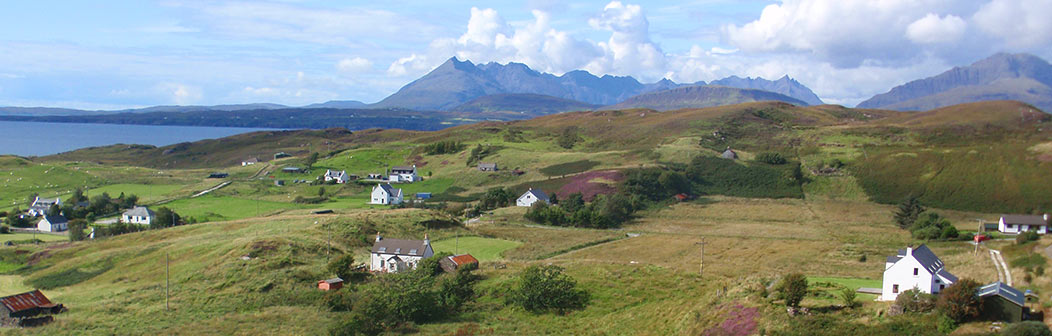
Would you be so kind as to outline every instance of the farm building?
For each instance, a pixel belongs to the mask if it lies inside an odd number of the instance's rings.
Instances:
[[[332,290],[338,290],[342,288],[344,280],[338,277],[330,279],[322,280],[318,281],[318,289],[327,291]]]
[[[1049,214],[1041,215],[1001,215],[998,224],[998,231],[1009,234],[1016,234],[1032,230],[1040,234],[1045,234],[1048,232],[1049,218]]]
[[[210,178],[226,178],[230,175],[228,173],[220,172],[213,172],[207,177]]]
[[[275,186],[283,186],[285,185],[285,181],[283,180],[275,180],[274,182]]]
[[[415,269],[420,260],[433,256],[434,252],[430,244],[429,238],[425,235],[424,240],[408,240],[384,238],[378,233],[371,251],[370,264],[370,271],[379,272],[394,273],[409,269]]]
[[[532,206],[535,202],[540,201],[547,203],[549,202],[549,197],[542,190],[530,188],[530,189],[520,196],[516,201],[516,205],[522,207],[528,207]]]
[[[28,210],[28,214],[32,216],[41,216],[45,215],[52,205],[61,205],[61,199],[59,198],[49,199],[51,198],[41,198],[38,196],[31,205]]]
[[[440,267],[447,272],[454,272],[461,267],[465,266],[463,265],[474,264],[477,268],[479,262],[476,258],[469,254],[460,254],[462,255],[450,256],[446,257],[439,260]]]
[[[274,154],[274,159],[277,159],[291,157],[292,155],[285,152],[279,152]]]
[[[39,290],[32,291],[13,295],[0,298],[0,325],[11,327],[24,327],[41,325],[53,321],[51,314],[57,314],[65,311],[65,307],[61,304],[54,304]]]
[[[1023,293],[1016,289],[1000,282],[995,282],[978,288],[976,295],[981,298],[982,304],[980,311],[980,319],[991,321],[1018,322],[1022,321],[1024,317],[1024,311],[1025,297]]]
[[[148,225],[152,222],[155,217],[155,213],[151,210],[146,207],[142,206],[136,206],[122,214],[121,219],[123,222],[128,223]]]
[[[403,200],[403,196],[402,189],[398,188],[394,188],[389,184],[376,184],[378,185],[372,189],[370,204],[400,204]]]
[[[915,288],[924,293],[935,294],[957,281],[957,277],[947,271],[944,267],[944,262],[940,259],[924,244],[916,248],[908,247],[904,250],[899,250],[895,256],[889,256],[886,261],[883,282],[881,300],[886,301],[894,301],[900,292]]]
[[[243,166],[247,166],[256,164],[260,162],[259,158],[252,157],[254,158],[245,159],[247,160],[241,162],[242,167]]]
[[[498,167],[496,163],[479,163],[478,166],[478,170],[483,171],[497,171]]]
[[[339,184],[347,183],[350,180],[349,175],[345,172],[347,171],[326,170],[326,173],[323,175],[324,181],[328,182],[329,181],[334,181]]]
[[[52,216],[44,215],[42,219],[38,222],[37,227],[38,231],[53,232],[59,232],[64,231],[68,229],[68,221],[65,217],[60,215]]]
[[[297,167],[284,167],[286,168],[282,168],[282,172],[287,173],[295,173],[293,174],[303,173],[304,171],[304,169]]]
[[[406,183],[410,183],[420,181],[420,177],[417,173],[416,164],[411,166],[395,166],[390,169],[389,178],[390,182]]]
[[[738,154],[729,147],[727,147],[727,148],[721,155],[722,158],[727,159],[738,159]]]
[[[428,192],[419,192],[415,194],[416,199],[420,200],[424,200],[429,199],[432,197],[432,193]]]

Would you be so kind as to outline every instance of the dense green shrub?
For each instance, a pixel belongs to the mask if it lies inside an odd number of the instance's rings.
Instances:
[[[539,169],[541,173],[547,176],[559,176],[573,174],[590,170],[599,164],[599,162],[588,160],[580,160],[552,165]]]
[[[769,164],[778,165],[784,164],[788,162],[784,156],[779,153],[773,152],[764,152],[756,156],[755,161],[761,162]]]
[[[807,279],[802,273],[791,273],[783,276],[776,289],[778,293],[778,298],[785,301],[786,306],[791,307],[799,307],[801,300],[807,295],[808,289]]]
[[[569,126],[564,129],[558,136],[556,140],[557,145],[563,148],[568,149],[572,149],[574,146],[580,139],[578,135],[578,127],[574,126]]]
[[[1004,328],[1001,335],[1006,336],[1052,336],[1052,330],[1050,330],[1048,326],[1041,322],[1037,321],[1025,321],[1023,322],[1013,323]]]
[[[464,145],[457,141],[450,140],[446,141],[441,141],[433,143],[428,144],[424,146],[424,152],[429,155],[451,154],[459,152],[463,149]]]
[[[350,280],[352,275],[352,268],[354,265],[354,259],[352,254],[341,254],[327,264],[326,270],[331,274],[335,275],[335,276],[345,280]]]
[[[1033,230],[1028,231],[1018,234],[1015,240],[1017,244],[1024,244],[1031,241],[1037,241],[1040,237],[1037,232]]]
[[[68,222],[68,236],[71,241],[77,241],[84,240],[86,237],[87,239],[85,231],[87,227],[87,222],[82,219],[73,219]]]
[[[978,316],[981,302],[975,293],[982,285],[973,279],[964,278],[952,284],[940,293],[936,302],[936,308],[943,314],[958,323],[967,321]]]
[[[703,156],[695,158],[687,168],[686,175],[693,183],[695,191],[705,194],[717,194],[746,197],[783,198],[803,198],[803,193],[801,187],[803,181],[799,163],[793,163],[780,166],[744,165],[731,160],[727,160],[714,157]]]
[[[916,289],[911,289],[900,292],[895,301],[895,305],[900,306],[905,313],[926,313],[935,309],[936,303],[936,297],[931,294],[921,292]]]
[[[504,188],[500,187],[495,187],[487,190],[485,194],[481,198],[479,204],[480,209],[484,211],[508,206],[515,197],[511,192]]]
[[[909,228],[914,238],[928,240],[943,240],[956,239],[959,233],[955,227],[950,223],[948,219],[942,217],[937,213],[929,211],[921,214],[915,222]]]
[[[556,226],[566,226],[592,228],[609,228],[618,227],[623,223],[631,219],[636,207],[624,194],[604,195],[598,195],[593,202],[585,204],[579,194],[575,193],[561,205],[552,205],[542,202],[535,202],[523,217],[529,220],[541,224]]]
[[[568,310],[583,308],[588,303],[590,296],[588,292],[577,288],[576,280],[563,273],[563,268],[552,265],[530,266],[520,273],[518,284],[511,292],[508,297],[510,302],[520,306],[528,311],[539,313],[547,311],[555,311],[560,312]]]

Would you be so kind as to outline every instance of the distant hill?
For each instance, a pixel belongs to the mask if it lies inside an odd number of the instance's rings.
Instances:
[[[262,103],[255,103],[251,104],[233,104],[208,106],[196,105],[164,105],[133,109],[111,110],[87,110],[60,108],[40,107],[0,107],[0,115],[19,116],[79,116],[109,114],[132,113],[173,112],[221,111],[262,110],[279,109],[288,108],[288,106],[278,104]]]
[[[302,108],[363,108],[368,105],[360,101],[352,100],[333,100],[322,103],[317,103],[304,106]]]
[[[755,89],[777,93],[800,100],[810,105],[821,105],[825,103],[811,90],[797,81],[786,75],[779,79],[773,81],[760,78],[741,78],[736,76],[732,76],[708,83],[714,85],[748,89]]]
[[[808,104],[800,100],[773,92],[751,89],[744,89],[720,86],[688,86],[673,89],[642,94],[628,99],[621,103],[601,108],[605,110],[618,109],[645,108],[663,111],[690,108],[699,108],[738,104],[750,102],[769,101],[778,101],[806,107]]]
[[[877,108],[901,110],[925,110],[964,103],[991,100],[1015,100],[1028,103],[1047,112],[1052,112],[1052,66],[1046,61],[1036,56],[1028,54],[1013,54],[999,53],[965,67],[956,67],[936,76],[913,81],[894,88],[886,93],[877,95],[859,104],[859,108]]]
[[[706,83],[679,84],[667,79],[648,84],[642,83],[630,76],[616,76],[606,75],[599,77],[582,70],[571,71],[559,76],[538,72],[521,63],[510,63],[503,65],[496,63],[476,64],[451,58],[429,73],[401,88],[398,92],[371,106],[381,108],[399,107],[420,110],[450,110],[479,97],[497,94],[536,94],[572,100],[598,105],[610,105],[619,103],[631,97],[645,93],[672,89],[688,85],[702,85]],[[747,78],[729,77],[718,82],[725,86],[778,92],[812,105],[822,104],[820,99],[808,88],[786,76],[776,81]]]
[[[473,113],[496,112],[517,112],[531,116],[536,116],[573,111],[591,110],[599,106],[578,101],[543,95],[533,94],[493,94],[474,99],[452,109],[453,112]]]

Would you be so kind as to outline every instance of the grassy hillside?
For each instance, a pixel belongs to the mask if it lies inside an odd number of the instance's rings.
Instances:
[[[805,106],[809,104],[795,98],[772,92],[752,89],[747,89],[719,86],[689,86],[661,91],[646,93],[633,97],[614,105],[602,109],[615,109],[648,108],[662,111],[691,108],[700,108],[763,101],[779,101],[801,106]]]
[[[495,94],[480,97],[464,103],[452,109],[453,112],[473,113],[496,112],[513,112],[533,116],[538,116],[564,112],[590,110],[599,106],[578,101],[543,95],[533,94]]]

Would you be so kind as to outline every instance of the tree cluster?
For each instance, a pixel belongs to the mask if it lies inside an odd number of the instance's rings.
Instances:
[[[561,133],[558,136],[556,140],[557,145],[563,148],[568,149],[572,149],[576,143],[580,140],[578,133],[579,129],[575,126],[570,126],[563,129]]]
[[[426,154],[430,155],[451,154],[459,152],[463,149],[464,145],[457,141],[449,140],[447,141],[441,141],[425,145],[423,149]]]
[[[122,209],[126,209],[131,208],[137,205],[139,198],[135,194],[127,195],[122,193],[116,198],[112,198],[108,193],[104,193],[88,198],[81,189],[76,189],[71,197],[62,204],[61,210],[61,214],[69,219],[85,219],[92,222],[96,216],[102,216],[118,212]],[[86,206],[81,206],[86,202]]]
[[[577,288],[576,280],[563,273],[563,268],[552,265],[532,266],[525,269],[519,276],[518,283],[507,298],[509,302],[517,305],[530,312],[539,313],[549,311],[563,312],[568,310],[579,309],[587,305],[590,300],[590,295],[587,291]]]
[[[915,239],[932,240],[949,240],[958,238],[959,234],[958,230],[950,223],[948,219],[942,217],[937,213],[929,211],[920,215],[918,219],[908,228]]]
[[[580,193],[574,193],[557,205],[550,205],[544,202],[535,202],[527,212],[524,218],[537,223],[556,226],[565,226],[595,228],[611,228],[618,227],[624,222],[630,219],[637,206],[626,196],[620,193],[609,195],[599,195],[591,202],[585,203]]]

